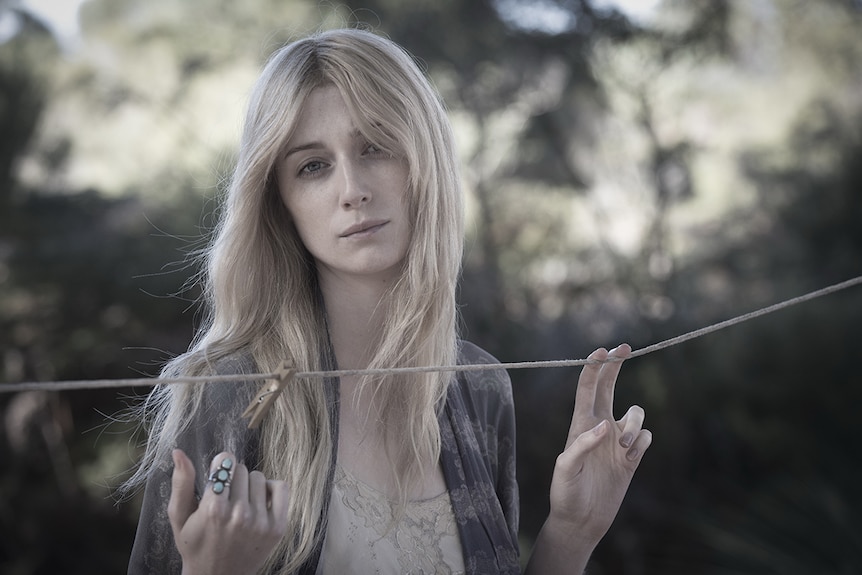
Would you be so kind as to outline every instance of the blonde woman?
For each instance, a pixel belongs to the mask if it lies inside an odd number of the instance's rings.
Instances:
[[[270,373],[289,357],[301,371],[496,362],[487,352],[457,338],[455,295],[462,253],[463,221],[459,178],[450,126],[441,102],[411,58],[399,46],[368,31],[344,29],[321,33],[286,46],[272,56],[253,90],[235,172],[201,275],[209,315],[189,352],[170,362],[163,375]],[[239,417],[260,382],[162,386],[154,390],[143,409],[151,429],[144,460],[126,487],[147,485],[129,573],[210,574],[519,573],[517,484],[515,478],[515,426],[510,383],[504,369],[457,374],[439,373],[292,380],[255,432]],[[624,345],[610,352],[600,349],[590,357],[616,360],[583,368],[571,430],[556,464],[550,496],[551,512],[532,552],[528,571],[543,574],[580,572],[613,519],[651,436],[642,426],[644,411],[634,406],[617,422],[612,415],[613,390],[621,362],[631,350]]]

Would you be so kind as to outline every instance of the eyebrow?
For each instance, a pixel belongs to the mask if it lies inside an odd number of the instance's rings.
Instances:
[[[283,157],[286,159],[293,154],[310,149],[319,149],[325,147],[323,143],[318,141],[311,142],[292,147],[287,150]],[[358,138],[363,137],[362,133],[356,128],[351,131],[350,136],[352,138]]]

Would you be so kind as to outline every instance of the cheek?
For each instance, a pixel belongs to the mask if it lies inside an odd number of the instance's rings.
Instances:
[[[301,224],[303,220],[302,214],[297,212],[297,206],[290,199],[289,192],[279,187],[278,192],[279,201],[283,207],[283,211],[285,220],[285,225],[293,229],[293,232],[303,244],[307,243],[304,235],[304,231]]]
[[[290,190],[284,183],[284,177],[280,168],[276,173],[276,191],[281,202],[290,213],[291,207],[289,199],[290,197]]]
[[[301,219],[301,203],[297,201],[296,195],[296,191],[281,183],[283,180],[279,169],[278,181],[276,190],[280,201],[288,217],[296,226],[296,222]]]
[[[323,213],[311,202],[300,202],[295,198],[291,198],[284,201],[289,220],[288,225],[292,226],[300,242],[311,252],[315,255],[324,240],[326,223]]]
[[[278,170],[278,179],[277,192],[284,209],[287,220],[286,224],[292,227],[296,236],[306,249],[314,252],[315,234],[320,234],[320,227],[323,221],[319,212],[308,198],[299,197],[300,192],[280,183],[284,180],[280,170]]]

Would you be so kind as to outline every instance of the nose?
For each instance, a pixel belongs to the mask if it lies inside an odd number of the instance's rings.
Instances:
[[[351,161],[342,162],[340,203],[343,208],[347,209],[356,208],[363,204],[371,201],[371,195],[360,168]]]

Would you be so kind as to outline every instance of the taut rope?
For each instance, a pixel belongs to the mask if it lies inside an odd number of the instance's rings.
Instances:
[[[278,373],[221,375],[166,378],[145,378],[28,382],[0,384],[0,393],[40,390],[58,391],[67,390],[146,386],[166,384],[191,384],[209,382],[243,382],[280,378]],[[450,366],[433,366],[369,369],[294,372],[292,378],[320,378],[348,376],[384,375],[410,373],[477,371],[500,369],[554,368],[579,366],[618,360],[610,358],[605,360],[577,359],[517,362],[509,363],[456,365]],[[635,350],[628,357],[638,357],[688,341],[740,323],[854,286],[862,283],[862,275],[849,280],[702,328]]]

